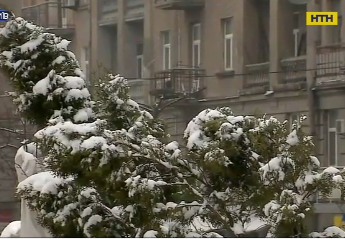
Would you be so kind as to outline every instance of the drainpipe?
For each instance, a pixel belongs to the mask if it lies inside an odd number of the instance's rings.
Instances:
[[[89,42],[87,52],[88,50],[88,57],[87,62],[88,60],[88,71],[87,73],[88,79],[87,79],[90,85],[91,94],[95,93],[94,92],[94,89],[93,82],[91,82],[91,69],[93,65],[92,62],[92,25],[92,1],[90,0],[89,3],[88,9],[89,19]],[[98,13],[97,16],[98,18]]]
[[[179,11],[176,12],[177,16],[177,22],[178,38],[178,52],[177,61],[178,67],[181,63],[181,34],[180,19]]]
[[[307,80],[307,87],[308,106],[308,110],[310,126],[310,135],[313,136],[313,141],[314,145],[317,145],[317,127],[316,129],[317,116],[319,108],[318,106],[319,102],[318,96],[315,88],[316,84],[316,70],[310,70],[315,69],[316,65],[317,49],[317,45],[315,37],[316,37],[316,28],[312,28],[312,26],[307,26],[307,67],[306,67],[309,71],[306,72]],[[315,1],[310,1],[307,6],[307,11],[316,12],[318,9],[318,3]]]

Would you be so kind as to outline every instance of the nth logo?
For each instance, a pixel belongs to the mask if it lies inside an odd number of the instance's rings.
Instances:
[[[306,15],[306,25],[338,25],[338,12],[307,12]]]

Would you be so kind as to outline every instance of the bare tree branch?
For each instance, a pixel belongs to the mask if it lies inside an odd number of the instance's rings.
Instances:
[[[14,130],[6,128],[0,127],[0,131],[4,131],[15,134],[24,135],[24,133],[16,131],[17,130]]]

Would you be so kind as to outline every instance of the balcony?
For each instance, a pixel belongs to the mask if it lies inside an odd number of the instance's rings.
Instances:
[[[45,3],[35,5],[28,7],[22,8],[22,17],[32,22],[37,25],[42,26],[46,28],[51,32],[57,35],[63,36],[65,37],[74,33],[75,27],[73,21],[73,16],[71,11],[66,9],[62,7],[62,5],[57,2],[43,2]]]
[[[144,104],[146,103],[147,93],[148,88],[148,84],[149,82],[142,79],[136,79],[132,80],[128,80],[128,84],[130,88],[129,93],[131,97],[131,99],[135,100],[137,103]]]
[[[278,84],[273,87],[274,92],[283,92],[301,90],[305,90],[307,85],[306,82],[306,68],[307,70],[306,56],[297,56],[299,57],[294,57],[281,60],[280,67],[281,65],[281,72],[279,76]]]
[[[339,84],[343,85],[344,83],[343,78],[345,74],[345,44],[333,44],[335,45],[317,47],[317,51],[316,66],[317,70],[316,75],[318,84],[323,84],[334,85]]]
[[[99,0],[100,2],[100,14],[99,25],[102,26],[106,26],[115,25],[117,24],[118,6],[118,1],[116,0]]]
[[[129,22],[130,21],[134,21],[143,20],[144,18],[144,0],[127,0],[125,3],[126,12],[125,15],[125,21]]]
[[[307,67],[306,62],[306,56],[300,56],[298,57],[289,58],[281,60],[281,71],[283,72],[280,79],[280,83],[286,84],[298,82],[305,82],[306,80],[306,71]]]
[[[269,90],[269,62],[264,62],[266,63],[262,63],[247,65],[245,67],[245,71],[244,86],[242,91],[241,92],[242,95],[253,94],[257,94],[266,93],[267,90]]]
[[[155,7],[162,10],[192,10],[197,9],[195,10],[201,9],[203,8],[205,4],[205,0],[155,0]]]
[[[189,68],[175,68],[173,69],[165,70],[156,73],[151,88],[150,94],[157,98],[172,99],[183,97],[187,95],[188,97],[193,98],[200,98],[202,95],[202,91],[205,89],[204,84],[205,69]]]

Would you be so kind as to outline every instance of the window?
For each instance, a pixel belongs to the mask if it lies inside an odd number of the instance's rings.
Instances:
[[[198,24],[194,24],[192,27],[192,66],[195,67],[199,67],[201,62],[200,63],[201,43],[201,25],[199,22]]]
[[[294,27],[293,31],[294,41],[294,57],[295,57],[307,54],[306,53],[306,33],[301,31],[300,28],[302,24],[302,22],[304,23],[301,18],[301,12],[295,12],[294,15]]]
[[[233,35],[232,22],[232,18],[222,19],[223,30],[224,40],[224,66],[225,70],[233,70]]]
[[[343,121],[338,119],[338,111],[336,110],[332,110],[328,112],[328,133],[327,137],[328,159],[329,165],[335,166],[339,166],[340,156],[340,152],[339,148],[340,144],[340,134],[342,130],[338,123]]]
[[[89,48],[87,47],[83,47],[81,53],[81,57],[80,63],[81,61],[81,67],[84,74],[85,74],[86,82],[89,86],[89,73],[90,75],[89,68]]]
[[[301,119],[301,115],[298,113],[294,113],[290,114],[289,120],[290,124],[290,130],[294,129],[297,125],[297,128],[300,127]],[[297,124],[296,126],[293,124]]]
[[[170,69],[171,67],[171,50],[170,37],[170,33],[169,31],[166,31],[162,32],[163,53],[163,70]]]
[[[143,78],[143,44],[141,43],[139,44],[137,44],[136,58],[137,60],[137,78],[139,79]]]
[[[66,28],[67,26],[67,14],[66,9],[67,8],[63,7],[61,9],[61,22],[62,28]],[[69,0],[63,0],[62,5],[62,6],[66,6],[68,5],[67,2]]]

